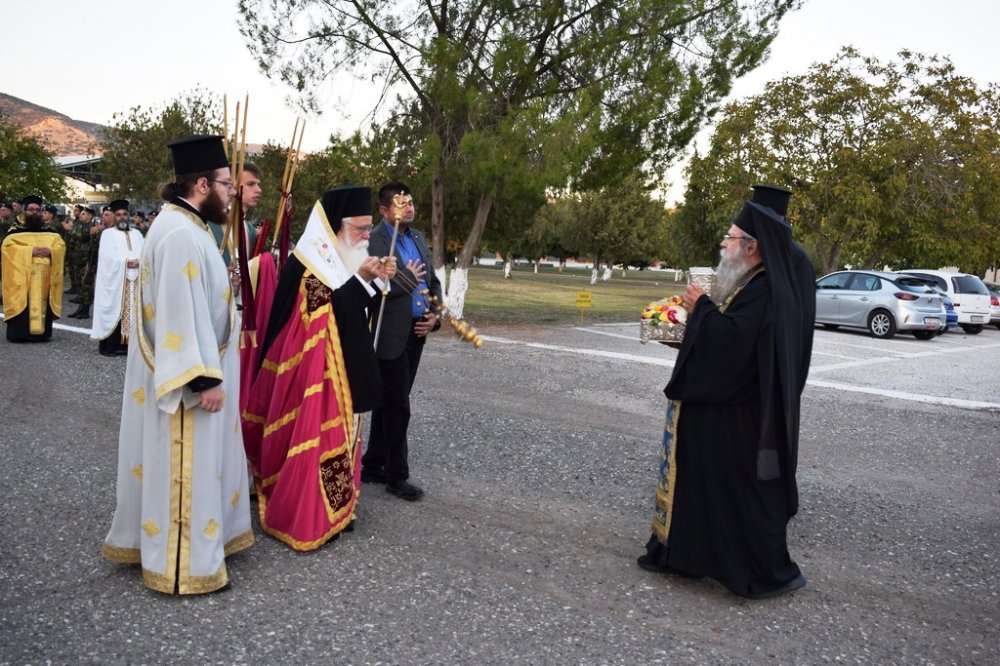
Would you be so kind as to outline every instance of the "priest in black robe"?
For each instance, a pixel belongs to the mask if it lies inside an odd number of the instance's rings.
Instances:
[[[803,273],[796,270],[789,225],[768,206],[747,202],[723,239],[720,263],[712,299],[694,284],[687,288],[682,301],[689,314],[687,328],[670,381],[664,390],[668,401],[651,538],[637,564],[646,570],[692,577],[711,577],[738,595],[758,600],[802,587],[807,582],[787,550],[786,528],[798,505],[796,473],[800,397],[808,370],[805,329],[812,327],[810,307],[803,307]]]

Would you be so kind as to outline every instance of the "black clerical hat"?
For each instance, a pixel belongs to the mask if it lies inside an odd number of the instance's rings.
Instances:
[[[787,214],[787,210],[791,194],[791,191],[778,186],[758,184],[752,187],[753,192],[751,202],[771,208],[778,216],[785,217]]]
[[[229,162],[226,156],[223,144],[223,137],[218,135],[192,135],[167,144],[172,153],[173,167],[176,176],[206,172],[229,167]]]
[[[35,195],[30,195],[25,197],[21,201],[21,205],[25,207],[32,204],[38,205],[40,208],[43,203],[43,199],[39,196]]]
[[[111,203],[108,206],[112,212],[116,212],[120,210],[124,210],[128,211],[129,207],[129,201],[122,199],[111,201]]]
[[[328,191],[323,194],[320,201],[328,222],[334,232],[339,232],[343,218],[372,215],[371,187],[356,185],[345,185]]]

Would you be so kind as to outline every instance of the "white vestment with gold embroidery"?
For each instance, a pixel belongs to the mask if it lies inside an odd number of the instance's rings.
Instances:
[[[134,310],[136,280],[139,274],[139,268],[127,268],[128,261],[140,258],[144,241],[142,234],[137,230],[121,230],[113,227],[102,231],[99,237],[99,248],[93,305],[94,311],[91,335],[92,339],[103,340],[113,333],[121,320],[124,312],[134,322],[135,312],[125,312],[125,303]],[[123,321],[122,334],[127,338],[131,333]]]
[[[136,329],[129,343],[119,444],[117,507],[102,552],[116,562],[141,563],[144,582],[153,589],[168,593],[195,594],[219,589],[228,582],[224,556],[252,544],[245,457],[239,419],[239,335],[227,269],[207,227],[194,213],[167,203],[146,237],[142,255]],[[197,377],[221,378],[225,399],[221,412],[209,413],[198,407],[200,397],[187,384]]]

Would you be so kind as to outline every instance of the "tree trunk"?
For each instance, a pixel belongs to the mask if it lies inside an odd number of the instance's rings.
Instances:
[[[494,200],[492,194],[483,194],[480,198],[472,227],[456,259],[456,268],[462,268],[467,269],[470,265],[478,247],[486,224],[489,218]]]
[[[468,289],[467,270],[470,265],[478,247],[493,204],[493,196],[489,194],[483,194],[480,198],[473,224],[463,246],[459,252],[452,272],[446,299],[447,306],[455,318],[460,318],[464,308],[464,301]],[[442,264],[444,243],[443,232],[443,218],[442,220],[442,238],[440,243],[442,250]],[[435,257],[437,257],[437,242],[435,248]],[[435,171],[435,179],[439,172]]]
[[[433,268],[438,275],[440,280],[444,270],[446,245],[445,228],[444,182],[443,177],[444,163],[440,156],[434,167],[431,185],[432,200],[431,205],[431,224],[432,258]],[[445,282],[442,278],[442,289],[444,289]]]
[[[454,267],[451,272],[446,300],[446,306],[448,309],[448,315],[454,319],[462,319],[464,311],[464,303],[468,288],[468,271],[466,268]]]

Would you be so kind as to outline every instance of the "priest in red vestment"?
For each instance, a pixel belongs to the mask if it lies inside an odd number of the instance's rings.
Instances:
[[[360,449],[354,414],[374,408],[382,390],[366,310],[377,305],[379,289],[395,272],[395,260],[367,256],[367,237],[372,225],[372,195],[368,187],[347,186],[328,191],[314,206],[304,232],[282,271],[260,352],[262,361],[243,412],[244,442],[257,487],[260,522],[264,531],[299,551],[314,550],[350,526],[358,498],[360,478]]]

